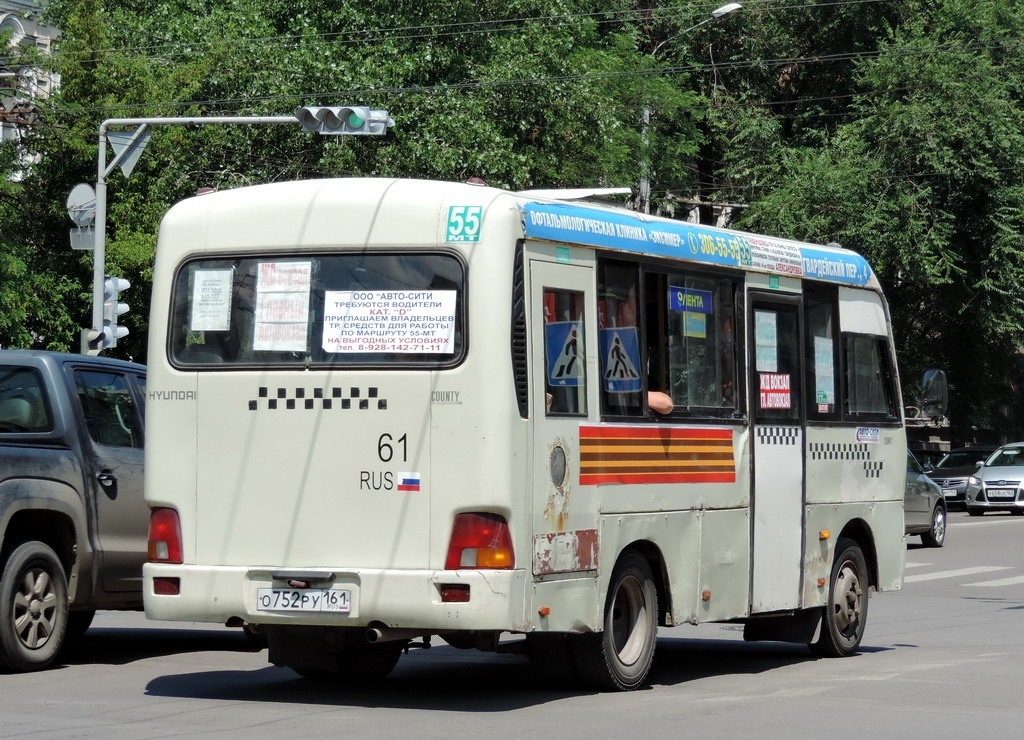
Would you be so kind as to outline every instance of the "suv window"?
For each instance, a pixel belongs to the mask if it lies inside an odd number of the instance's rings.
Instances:
[[[53,430],[53,421],[48,400],[46,396],[41,378],[35,369],[23,367],[5,367],[0,370],[0,433],[47,432]]]
[[[992,449],[986,450],[981,449],[977,450],[973,450],[955,451],[948,454],[935,466],[940,469],[951,468],[966,467],[975,465],[986,458],[992,453]]]
[[[89,370],[75,370],[74,382],[90,437],[98,444],[124,447],[143,448],[143,443],[139,418],[135,411],[135,403],[127,377],[123,373]]]

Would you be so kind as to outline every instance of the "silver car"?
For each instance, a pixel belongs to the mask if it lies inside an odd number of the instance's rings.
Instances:
[[[969,477],[966,494],[966,509],[971,516],[978,516],[987,511],[1010,511],[1024,515],[1024,491],[1021,486],[1024,479],[1024,442],[1015,442],[1003,446],[996,450],[973,475]]]
[[[947,520],[947,507],[940,487],[925,474],[920,464],[908,449],[904,507],[905,525],[905,533],[909,535],[920,535],[924,545],[931,547],[942,547],[946,536]]]

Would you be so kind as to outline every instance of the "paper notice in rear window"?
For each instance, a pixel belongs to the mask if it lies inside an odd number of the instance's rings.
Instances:
[[[325,351],[335,353],[449,353],[453,352],[457,290],[426,290],[422,291],[326,291],[325,296],[322,346]]]
[[[258,270],[256,308],[256,324],[254,329],[253,350],[262,351],[305,352],[308,346],[307,337],[309,299],[311,276],[311,262],[261,262]]]
[[[198,270],[194,273],[191,308],[190,331],[227,331],[230,327],[230,317],[233,269],[217,269],[215,270]]]

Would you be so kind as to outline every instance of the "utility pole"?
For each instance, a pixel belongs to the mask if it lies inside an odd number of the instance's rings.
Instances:
[[[650,213],[650,200],[651,196],[650,179],[651,168],[650,155],[650,135],[651,107],[649,103],[643,106],[641,121],[641,140],[642,156],[640,164],[640,173],[638,189],[640,210],[645,213]],[[649,55],[653,57],[666,45],[677,38],[688,34],[706,24],[742,9],[742,3],[734,2],[722,6],[712,11],[709,17],[690,27],[658,43]]]

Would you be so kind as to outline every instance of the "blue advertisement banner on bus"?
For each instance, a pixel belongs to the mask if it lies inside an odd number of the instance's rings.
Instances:
[[[835,250],[763,236],[714,228],[686,222],[648,217],[628,211],[617,212],[600,210],[572,204],[548,203],[526,203],[522,207],[526,237],[564,243],[606,248],[789,276],[802,277],[864,286],[871,278],[871,269],[866,260],[855,252]]]

